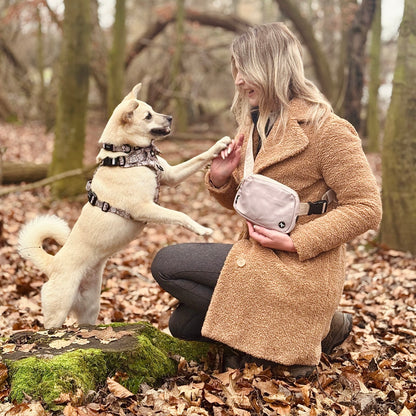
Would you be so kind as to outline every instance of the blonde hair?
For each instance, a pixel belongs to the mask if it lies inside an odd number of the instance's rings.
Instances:
[[[305,77],[300,43],[284,23],[275,22],[252,27],[235,39],[231,46],[231,69],[234,80],[239,72],[245,81],[258,88],[261,92],[259,102],[260,116],[258,122],[258,130],[263,139],[266,124],[270,113],[278,113],[279,128],[285,130],[288,119],[288,110],[289,102],[294,98],[303,99],[312,104],[310,112],[307,116],[314,129],[318,129],[332,110],[329,103],[315,85]],[[250,106],[245,95],[236,87],[234,98],[231,109],[234,114],[240,126],[250,113]]]

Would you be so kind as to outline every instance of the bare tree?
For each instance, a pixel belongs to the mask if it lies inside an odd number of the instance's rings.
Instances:
[[[383,185],[383,192],[382,196],[384,213],[381,228],[381,242],[392,248],[416,254],[416,151],[416,123],[416,87],[415,83],[416,75],[416,39],[415,35],[416,19],[416,2],[412,0],[405,0],[403,20],[400,27],[398,43],[398,50],[393,83],[392,95],[386,122],[382,153]]]
[[[126,44],[126,26],[125,22],[126,12],[125,0],[117,0],[115,8],[115,19],[113,27],[113,38],[112,47],[109,54],[108,67],[108,81],[107,104],[107,114],[110,115],[114,109],[119,103],[122,97],[124,86],[124,64]]]
[[[380,134],[378,96],[378,92],[380,85],[380,64],[381,42],[381,0],[377,0],[376,10],[371,30],[370,64],[370,69],[369,86],[368,88],[369,94],[367,110],[367,119],[366,128],[368,140],[367,150],[371,152],[377,152],[379,149],[379,136]]]
[[[91,28],[90,21],[90,3],[82,0],[65,0],[65,11],[63,33],[63,42],[60,61],[60,73],[56,128],[53,154],[49,172],[50,176],[66,171],[82,167],[83,160],[89,79],[90,39]],[[78,194],[84,187],[86,181],[78,177],[72,177],[52,184],[52,194],[59,198]]]

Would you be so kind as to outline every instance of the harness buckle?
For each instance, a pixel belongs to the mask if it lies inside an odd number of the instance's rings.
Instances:
[[[92,191],[89,191],[88,194],[88,200],[91,205],[95,206],[98,199],[97,195]]]
[[[102,204],[101,210],[104,212],[108,212],[109,211],[111,207],[109,203],[104,201]]]
[[[325,213],[327,209],[328,203],[326,200],[321,200],[313,202],[308,202],[309,206],[309,210],[308,215],[317,214],[321,214]]]

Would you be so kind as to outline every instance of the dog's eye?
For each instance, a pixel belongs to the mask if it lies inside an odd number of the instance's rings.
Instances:
[[[152,115],[149,111],[145,117],[145,119],[150,120],[152,117]]]

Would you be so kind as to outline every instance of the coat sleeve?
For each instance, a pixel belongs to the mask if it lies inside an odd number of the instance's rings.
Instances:
[[[298,225],[292,232],[291,236],[301,261],[308,260],[324,252],[339,246],[351,240],[370,229],[377,229],[380,223],[382,214],[380,191],[362,148],[361,141],[353,127],[345,120],[337,118],[329,123],[320,136],[317,146],[317,157],[319,161],[322,176],[326,184],[336,192],[338,203],[337,207],[329,212],[306,223]]]
[[[211,183],[209,179],[209,170],[205,177],[205,183],[208,190],[213,197],[224,207],[231,210],[233,209],[233,203],[235,195],[237,191],[238,185],[235,175],[232,175],[229,180],[226,184],[219,188],[214,187]]]

